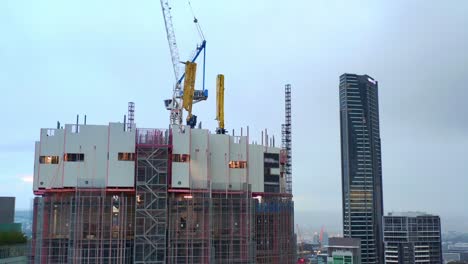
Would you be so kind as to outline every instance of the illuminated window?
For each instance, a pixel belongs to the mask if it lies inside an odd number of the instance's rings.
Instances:
[[[190,155],[188,154],[173,154],[172,157],[172,161],[175,162],[189,162],[190,160]]]
[[[247,166],[247,162],[245,161],[230,161],[229,164],[229,168],[246,168]]]
[[[123,161],[131,161],[135,160],[135,154],[133,153],[119,152],[118,155],[118,160]]]
[[[57,156],[40,156],[39,159],[39,163],[44,164],[58,164],[59,162],[59,157]]]
[[[64,154],[64,161],[71,162],[80,162],[84,161],[84,154],[82,153],[66,153],[68,154]]]

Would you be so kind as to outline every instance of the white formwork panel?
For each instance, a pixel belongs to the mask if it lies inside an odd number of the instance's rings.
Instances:
[[[247,168],[229,168],[229,172],[228,187],[229,190],[242,190],[243,184],[244,183],[246,183],[246,178]]]
[[[128,160],[119,160],[118,157],[119,153],[131,153],[135,158],[135,129],[128,131],[124,131],[124,123],[109,123],[109,162],[107,177],[107,187],[134,187],[135,169],[135,163],[134,159]]]
[[[66,125],[65,132],[65,154],[70,153],[80,153],[84,154],[84,161],[64,161],[64,187],[105,187],[107,172],[107,155],[109,126],[99,125],[79,125],[79,131],[77,134],[72,125]]]
[[[189,162],[172,162],[172,187],[175,188],[188,188],[190,187],[189,176],[189,170],[190,166]]]
[[[264,192],[264,148],[263,146],[254,144],[250,144],[249,147],[248,169],[249,173],[249,180],[251,184],[252,188],[252,192]]]
[[[191,180],[190,187],[194,189],[205,189],[209,188],[207,179],[208,167],[208,143],[210,134],[208,130],[204,129],[191,129],[191,140],[190,163],[190,178]]]
[[[230,138],[229,135],[221,134],[211,134],[209,141],[209,147],[210,157],[209,159],[210,169],[209,173],[212,180],[212,188],[215,190],[223,190],[227,189],[228,185],[228,173],[229,153],[229,142]]]
[[[37,169],[38,177],[35,177],[37,187],[40,188],[50,189],[51,188],[60,188],[63,186],[62,182],[63,154],[64,134],[64,130],[58,129],[41,129],[40,141],[37,147],[37,156],[35,162]],[[40,156],[58,156],[59,162],[58,164],[41,164],[39,161]]]
[[[172,164],[172,188],[190,188],[190,162],[175,162],[173,159]],[[172,152],[173,156],[178,154],[183,155],[185,154],[188,155],[190,154],[190,136],[191,132],[190,128],[187,128],[183,131],[179,131],[179,129],[172,129]]]
[[[234,136],[236,137],[231,136],[230,138],[229,153],[230,151],[229,161],[243,161],[247,162],[247,166],[248,168],[247,155],[247,146],[246,142],[248,137],[242,136]],[[229,168],[228,183],[229,183],[228,188],[232,190],[242,190],[243,185],[247,180],[247,168]]]
[[[246,143],[247,137],[243,136],[244,137],[234,137],[230,136],[230,147],[229,145],[230,153],[230,160],[233,161],[247,161],[247,145]]]
[[[35,148],[34,163],[33,182],[33,191],[38,191],[39,179],[38,171],[40,163],[39,162],[39,155],[40,141],[36,141],[35,144]]]
[[[189,154],[190,152],[190,136],[191,132],[190,128],[186,127],[184,133],[183,131],[179,131],[179,129],[173,129],[172,132],[172,148],[173,146],[172,153],[175,154]]]

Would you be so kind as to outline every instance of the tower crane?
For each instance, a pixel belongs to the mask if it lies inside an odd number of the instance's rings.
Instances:
[[[166,30],[167,38],[171,55],[171,59],[173,67],[175,82],[173,89],[172,99],[166,99],[164,102],[166,107],[170,112],[170,121],[171,125],[175,125],[182,126],[183,110],[184,109],[188,112],[187,121],[187,125],[193,128],[196,124],[196,116],[192,114],[192,104],[208,99],[208,90],[205,89],[205,69],[206,47],[206,41],[204,38],[203,33],[196,17],[194,15],[194,22],[197,28],[199,34],[202,40],[201,44],[197,45],[195,52],[192,58],[185,63],[185,72],[180,76],[180,60],[173,23],[172,24],[171,8],[169,5],[169,0],[160,0]],[[196,60],[203,51],[203,90],[194,90],[196,70]],[[184,81],[184,87],[182,90],[182,81]]]
[[[298,224],[296,224],[297,234],[297,242],[298,248],[297,252],[298,254],[298,258],[297,263],[305,263],[304,250],[304,242],[301,231]]]

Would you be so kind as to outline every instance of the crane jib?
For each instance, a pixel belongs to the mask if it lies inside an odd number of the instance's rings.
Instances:
[[[203,41],[199,47],[197,47],[197,51],[195,55],[191,61],[191,62],[195,62],[198,57],[202,51],[204,51],[206,48],[206,40],[203,40]],[[177,83],[178,85],[182,83],[182,82],[185,77],[185,72],[180,78]],[[205,81],[205,72],[203,69],[203,90],[205,90],[204,79]],[[204,55],[204,59],[203,63],[205,66],[205,52]],[[203,68],[205,68],[204,66]]]

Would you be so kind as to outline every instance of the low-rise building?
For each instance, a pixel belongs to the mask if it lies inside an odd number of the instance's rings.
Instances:
[[[328,251],[328,255],[327,262],[333,264],[361,264],[361,244],[360,240],[355,238],[351,238],[331,237],[329,240]]]
[[[442,263],[441,230],[440,216],[417,212],[406,212],[404,213],[389,213],[389,215],[384,217],[384,229],[385,259],[386,263],[410,264],[415,263],[424,263],[437,264]]]

